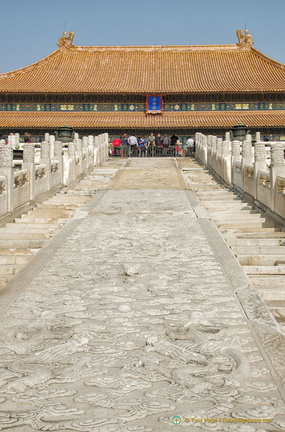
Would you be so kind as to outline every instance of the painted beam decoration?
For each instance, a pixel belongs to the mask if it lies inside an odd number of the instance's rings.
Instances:
[[[146,110],[147,114],[161,114],[162,112],[162,107],[163,105],[162,98],[161,96],[153,95],[151,96],[147,96],[146,101]]]

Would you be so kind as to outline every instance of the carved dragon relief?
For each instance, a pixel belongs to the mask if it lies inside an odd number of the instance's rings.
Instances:
[[[73,47],[73,44],[72,44],[74,36],[74,32],[69,32],[67,37],[67,33],[65,30],[63,33],[63,36],[59,38],[58,43],[59,44],[57,44],[59,48],[68,48]]]

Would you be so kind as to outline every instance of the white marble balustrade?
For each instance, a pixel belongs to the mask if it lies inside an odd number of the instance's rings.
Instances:
[[[278,216],[285,219],[285,171],[284,158],[285,142],[265,142],[259,141],[252,143],[251,135],[247,135],[244,143],[236,140],[231,141],[229,133],[226,134],[225,140],[212,135],[206,136],[201,133],[196,133],[195,139],[196,147],[196,158],[205,165],[228,185],[237,188],[241,193],[245,193],[252,201],[261,206]]]
[[[47,194],[57,190],[64,186],[69,186],[77,179],[93,169],[93,167],[102,163],[108,158],[108,134],[106,133],[96,137],[90,136],[86,137],[81,140],[77,136],[65,149],[60,141],[55,141],[54,136],[45,133],[45,140],[41,144],[40,149],[36,149],[34,143],[27,143],[22,145],[23,153],[23,160],[13,161],[13,150],[17,141],[17,136],[11,135],[6,146],[5,141],[0,141],[0,222],[17,211],[32,204],[35,200],[43,198]],[[19,169],[15,170],[15,163]]]

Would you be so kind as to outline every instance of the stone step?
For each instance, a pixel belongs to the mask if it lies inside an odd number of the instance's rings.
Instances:
[[[88,196],[89,198],[93,196],[95,194],[91,194],[90,191],[80,191],[70,190],[72,191],[68,191],[67,194],[68,195],[84,196]]]
[[[276,255],[253,255],[255,256],[249,255],[238,255],[237,258],[240,264],[244,266],[274,266],[278,265],[278,263],[285,261],[284,256]]]
[[[19,224],[22,228],[23,225],[23,229],[28,229],[30,228],[28,227],[41,229],[42,228],[56,230],[60,229],[62,227],[63,223],[56,221],[58,222],[44,222],[42,219],[36,222],[31,219],[22,219],[18,218],[16,219],[15,220],[15,224]]]
[[[279,284],[277,287],[276,285],[276,289],[274,292],[266,290],[261,289],[261,287],[257,286],[256,287],[260,292],[261,296],[264,300],[269,306],[269,302],[274,299],[276,301],[285,301],[285,290],[280,290],[281,286]],[[283,282],[283,287],[284,285],[284,280]]]
[[[45,239],[49,239],[50,237],[50,235],[42,233],[33,233],[27,232],[23,233],[21,232],[17,233],[1,232],[0,230],[0,240],[6,240],[4,239],[11,240],[32,240]]]
[[[280,245],[285,246],[285,242],[284,238],[279,239],[277,238],[266,238],[262,239],[258,238],[231,238],[226,240],[228,245],[231,247],[240,246],[282,246]]]
[[[86,185],[94,186],[98,181],[103,182],[105,183],[110,181],[110,177],[108,176],[99,175],[95,175],[93,176],[88,178],[88,177],[81,181],[79,185],[74,188],[75,190],[78,188],[82,187],[86,187]]]
[[[52,217],[46,218],[44,216],[42,217],[37,217],[36,215],[30,214],[32,215],[24,215],[28,217],[25,217],[21,219],[21,222],[17,220],[17,223],[26,223],[41,224],[39,223],[46,224],[56,224],[61,225],[61,226],[67,222],[70,218],[56,218]]]
[[[243,201],[238,200],[234,201],[230,201],[227,203],[227,207],[225,207],[225,202],[220,202],[217,200],[210,200],[212,201],[204,200],[203,198],[201,199],[200,199],[205,207],[207,206],[214,208],[220,209],[230,208],[228,209],[234,208],[232,209],[239,208],[243,208],[246,210],[252,210],[252,206],[247,203]]]
[[[205,191],[213,191],[220,190],[220,186],[218,186],[212,183],[210,183],[206,181],[199,183],[200,180],[198,176],[195,176],[195,178],[190,179],[186,177],[186,181],[190,189],[196,192],[197,193]]]
[[[10,278],[14,276],[7,276],[9,277],[2,276],[4,277],[0,277],[0,289],[2,290],[10,279],[12,279]]]
[[[45,203],[49,203],[54,204],[58,203],[63,204],[77,204],[81,205],[87,202],[88,201],[88,197],[82,196],[78,196],[64,193],[64,194],[55,195],[55,196],[48,199]]]
[[[214,196],[218,197],[229,196],[231,197],[233,196],[237,197],[233,193],[226,190],[226,189],[219,187],[221,188],[215,189],[214,188],[211,192],[211,196],[214,197]],[[209,195],[209,188],[207,188],[203,191],[204,190],[201,190],[196,194],[202,197],[204,196],[208,197]]]
[[[218,197],[213,195],[209,193],[209,195],[203,195],[202,200],[203,202],[204,200],[209,202],[211,201],[215,201],[216,203],[220,203],[219,202],[224,205],[225,202],[241,202],[245,204],[247,204],[247,202],[246,201],[234,196],[228,195],[220,196]],[[200,193],[198,192],[197,191],[197,195],[200,196]]]
[[[285,301],[279,300],[270,300],[270,305],[274,307],[275,308],[279,308],[284,310],[285,313]],[[285,317],[285,314],[284,315]]]
[[[207,210],[213,215],[220,212],[223,213],[235,214],[236,215],[237,213],[246,214],[251,214],[252,210],[252,209],[247,207],[241,206],[237,206],[236,204],[232,206],[225,205],[213,206],[207,204],[209,203],[203,203],[202,201],[202,203]]]
[[[115,175],[116,171],[117,173],[117,168],[114,169],[110,168],[98,168],[96,167],[92,172],[88,173],[86,177],[85,178],[90,176],[91,178],[94,175],[100,174],[105,175]]]
[[[256,232],[243,233],[233,232],[229,232],[223,233],[223,235],[226,240],[235,238],[240,239],[285,239],[285,232],[278,230],[274,231],[276,232],[262,232],[264,231]]]
[[[239,224],[243,222],[246,224],[250,223],[250,224],[258,226],[263,226],[264,223],[268,226],[276,226],[276,224],[268,219],[264,218],[264,217],[257,214],[248,215],[246,214],[241,214],[240,212],[235,215],[232,216],[227,214],[220,216],[212,215],[212,219],[214,220],[216,224],[227,223],[225,224],[235,223],[235,222]]]
[[[276,297],[277,292],[278,294],[279,292],[282,298],[285,302],[285,291],[284,276],[282,275],[262,275],[258,276],[254,276],[250,277],[251,281],[254,285],[257,288],[262,292],[271,293],[271,297],[273,295],[272,299],[276,300],[280,299]]]
[[[24,265],[30,260],[31,256],[19,255],[12,255],[4,256],[0,255],[0,265]]]
[[[47,218],[66,218],[70,217],[70,215],[74,213],[74,210],[61,209],[57,208],[35,208],[35,209],[22,216],[21,218],[26,219],[32,216]]]
[[[59,210],[76,211],[77,208],[81,206],[81,204],[69,203],[64,203],[66,204],[60,203],[50,203],[44,202],[46,203],[38,204],[36,208],[39,209],[44,209],[48,211],[51,210],[55,210],[53,209]]]
[[[235,255],[267,255],[285,255],[285,247],[283,246],[272,246],[268,245],[262,246],[256,245],[252,246],[247,245],[243,246],[235,246],[231,247],[232,250]]]
[[[223,222],[216,223],[217,227],[221,229],[237,229],[241,232],[247,233],[252,231],[253,230],[257,232],[259,231],[266,232],[276,232],[279,228],[275,226],[274,222],[259,222],[255,221],[251,222],[247,221],[241,222],[243,221],[237,222],[233,221],[231,222],[227,222],[223,223]]]
[[[89,186],[87,184],[84,188],[84,189],[80,188],[76,189],[75,187],[74,191],[79,193],[81,195],[88,195],[93,196],[95,194],[97,190],[95,185],[94,184]]]
[[[243,267],[245,271],[249,276],[254,275],[285,275],[285,265],[277,265],[273,266],[245,266]]]
[[[17,248],[13,248],[9,249],[5,248],[0,248],[0,256],[32,256],[36,254],[37,249],[32,249],[24,248],[26,249]]]
[[[21,269],[23,267],[20,265],[12,265],[6,264],[8,265],[2,264],[1,263],[0,270],[0,277],[11,276],[11,275],[15,275],[17,271]]]
[[[3,233],[25,233],[44,234],[51,234],[55,232],[55,229],[43,228],[36,228],[31,225],[21,224],[12,223],[9,227],[5,226],[4,228],[0,228],[0,236],[2,232]]]
[[[43,247],[46,241],[46,240],[32,240],[14,239],[3,239],[5,240],[0,239],[0,248],[5,248],[9,249],[14,248],[18,248],[25,249],[23,248],[32,249],[38,249]]]
[[[239,211],[235,210],[234,211],[226,209],[221,211],[220,209],[215,211],[211,210],[211,214],[213,218],[233,218],[238,216],[240,218],[245,218],[250,219],[254,218],[258,219],[262,218],[266,219],[267,216],[257,210],[251,210],[245,209],[247,210],[240,209]]]
[[[285,301],[283,300],[276,300],[268,299],[266,303],[270,307],[271,311],[273,314],[278,323],[282,323],[285,324]],[[285,326],[283,326],[283,331],[285,330]]]

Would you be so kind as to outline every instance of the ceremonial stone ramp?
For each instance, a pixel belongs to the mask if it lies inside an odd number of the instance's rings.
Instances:
[[[258,294],[194,193],[188,190],[174,159],[133,159],[120,169],[106,189],[97,192],[7,285],[0,297],[1,326],[0,369],[0,430],[12,430],[16,432],[47,431],[119,432],[169,432],[183,430],[264,432],[285,430],[284,382],[284,337],[279,326]]]
[[[176,173],[181,171],[179,170],[175,158],[130,158],[123,169],[118,174],[115,181],[110,184],[109,188],[118,189],[154,189],[165,188],[178,189],[185,186],[182,176]],[[125,171],[130,171],[129,173],[125,173]]]

